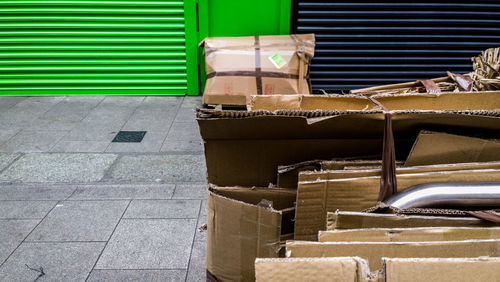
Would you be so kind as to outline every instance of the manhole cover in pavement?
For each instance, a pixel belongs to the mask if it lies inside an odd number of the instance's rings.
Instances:
[[[132,143],[140,143],[143,139],[146,133],[146,131],[119,131],[118,133],[112,141],[113,142]]]

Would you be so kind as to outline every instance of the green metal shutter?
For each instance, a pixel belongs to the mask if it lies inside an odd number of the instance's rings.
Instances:
[[[197,94],[196,39],[196,23],[185,23],[184,1],[104,0],[100,1],[70,0],[5,0],[0,2],[0,95],[184,95],[188,90],[188,71],[194,82],[190,82],[190,94]],[[186,26],[194,26],[194,32],[187,31]],[[191,57],[196,61],[187,63],[187,57]],[[186,41],[195,46],[186,47]],[[195,5],[193,0],[186,3]]]

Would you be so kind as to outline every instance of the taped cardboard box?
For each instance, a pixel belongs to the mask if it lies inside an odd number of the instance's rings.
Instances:
[[[370,269],[382,269],[382,258],[386,257],[403,258],[430,258],[428,257],[440,258],[482,257],[480,256],[495,257],[500,256],[500,239],[490,239],[488,240],[441,241],[417,242],[321,242],[299,241],[288,241],[286,245],[286,250],[287,257],[300,257],[304,258],[313,257],[337,257],[352,256],[359,257],[367,261]]]
[[[500,160],[500,142],[497,140],[487,140],[483,139],[444,133],[423,131],[419,135],[406,161],[406,166],[448,163],[473,162],[479,162],[496,161]]]
[[[315,40],[313,34],[260,36],[207,38],[199,44],[204,48],[207,79],[203,96],[203,103],[208,104],[238,105],[245,106],[251,95],[288,94],[310,94],[309,71],[310,60],[314,55]]]
[[[327,212],[339,210],[346,211],[360,211],[376,206],[380,188],[380,176],[365,177],[315,181],[307,182],[299,182],[297,193],[297,198],[295,222],[295,234],[294,238],[297,240],[317,240],[317,233],[321,230],[326,230],[326,222]],[[485,169],[481,170],[464,170],[422,173],[402,174],[397,175],[398,191],[401,191],[409,187],[419,184],[438,182],[477,182],[500,181],[500,170],[490,169]]]
[[[282,251],[284,241],[292,237],[293,231],[294,203],[296,195],[296,190],[261,188],[223,187],[210,186],[208,195],[207,234],[207,270],[220,281],[254,281],[254,261],[256,257],[278,257]]]
[[[480,227],[500,227],[500,225],[473,217],[461,217],[439,216],[404,215],[388,214],[382,214],[358,212],[336,211],[336,212],[327,212],[327,230],[365,229],[382,228],[408,228],[431,227],[469,227],[473,228]]]
[[[277,166],[318,159],[329,159],[374,156],[381,158],[382,139],[385,125],[383,112],[350,110],[332,111],[253,111],[249,112],[208,110],[204,109],[197,112],[201,135],[204,141],[208,178],[209,183],[225,186],[237,185],[267,187],[270,183],[277,184]],[[482,108],[483,102],[453,109],[458,103],[438,103],[435,110],[428,108],[418,112],[419,107],[413,103],[414,97],[402,96],[401,110],[393,111],[392,116],[397,159],[406,159],[419,131],[426,129],[469,135],[480,132],[489,138],[500,138],[500,111],[496,111],[500,99],[490,93],[468,93],[477,100],[490,100],[490,108]],[[440,99],[448,96],[444,94],[438,97],[430,97],[424,94],[424,99]],[[330,103],[334,103],[336,97],[329,97]],[[465,96],[454,94],[458,100]],[[404,106],[406,98],[411,102]],[[360,106],[356,104],[351,107],[355,109]]]
[[[411,166],[407,167],[396,167],[396,174],[426,173],[431,172],[447,171],[468,170],[493,169],[500,169],[500,162],[495,162],[464,163],[450,163],[434,165]],[[331,170],[309,171],[301,171],[299,174],[299,182],[303,182],[323,180],[329,180],[347,178],[355,178],[373,176],[381,176],[381,168],[371,169],[356,169],[346,168],[346,170]]]
[[[255,263],[257,282],[292,281],[300,282],[305,281],[329,282],[333,281],[372,282],[378,281],[393,282],[414,282],[443,281],[466,282],[475,281],[496,282],[500,276],[500,258],[494,257],[464,258],[382,258],[383,269],[369,269],[366,261],[358,257],[331,257],[329,258],[290,258],[268,259],[257,259]]]
[[[455,227],[425,227],[421,228],[381,228],[359,229],[340,230],[328,231],[320,231],[318,235],[320,242],[345,242],[349,241],[372,242],[406,242],[429,241],[448,241],[471,240],[494,239],[500,239],[500,227],[485,228]]]

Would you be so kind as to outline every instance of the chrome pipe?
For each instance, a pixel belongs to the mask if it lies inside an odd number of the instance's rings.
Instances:
[[[467,209],[500,208],[500,182],[490,183],[464,183],[433,183],[416,185],[394,195],[384,202],[393,207],[401,209],[412,208],[443,208],[452,207],[460,209]]]

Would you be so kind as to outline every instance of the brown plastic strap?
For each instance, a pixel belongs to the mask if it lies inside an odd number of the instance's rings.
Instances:
[[[261,66],[261,58],[260,45],[259,36],[255,36],[255,44],[254,42],[255,50],[255,71],[257,94],[261,95],[262,93],[263,95],[262,85]]]
[[[427,93],[430,94],[440,94],[441,92],[441,90],[439,86],[432,80],[421,80],[419,81],[425,88]]]
[[[297,75],[288,73],[274,72],[262,72],[258,73],[255,71],[224,71],[222,72],[214,72],[207,74],[207,78],[211,78],[217,76],[255,76],[259,75],[261,77],[286,78],[291,79],[297,79],[300,77]]]
[[[385,113],[384,135],[383,138],[382,161],[382,172],[380,184],[379,196],[378,200],[382,202],[397,192],[396,168],[395,145],[393,134],[392,125],[392,117],[390,111],[378,101],[370,97],[369,98],[370,100],[381,108]]]

